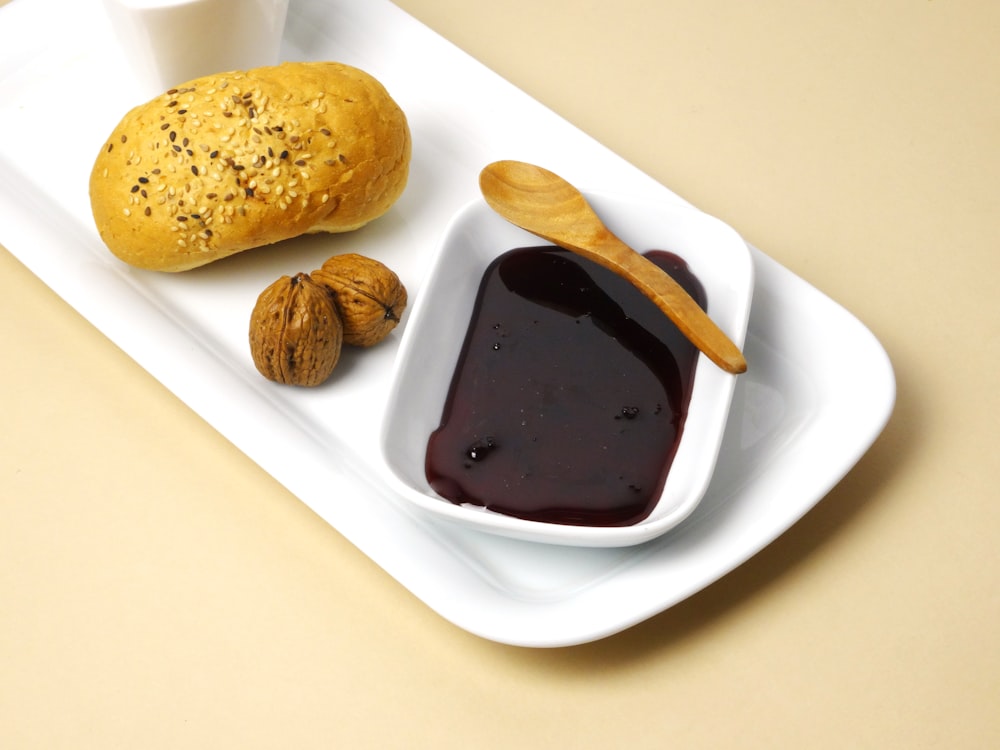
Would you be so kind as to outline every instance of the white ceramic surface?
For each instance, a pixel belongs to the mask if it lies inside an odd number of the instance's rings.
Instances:
[[[399,336],[343,364],[330,386],[310,391],[278,387],[259,378],[246,351],[246,318],[259,291],[284,272],[311,268],[335,251],[371,253],[398,271],[417,305],[431,257],[452,214],[478,195],[477,175],[482,166],[501,157],[542,163],[582,185],[616,185],[623,192],[679,204],[680,198],[384,0],[300,0],[290,6],[282,55],[287,59],[339,59],[377,75],[407,112],[415,136],[410,188],[389,214],[356,234],[336,237],[307,237],[181,275],[152,274],[125,267],[108,255],[92,224],[86,185],[96,149],[137,96],[97,1],[16,0],[0,8],[0,242],[52,289],[210,424],[429,607],[456,626],[494,641],[536,647],[563,646],[602,638],[657,614],[721,577],[783,533],[849,471],[881,431],[894,405],[895,381],[886,353],[868,330],[843,308],[759,251],[752,250],[756,281],[745,349],[752,368],[737,381],[728,425],[709,490],[687,520],[650,543],[624,548],[580,548],[524,542],[437,522],[397,496],[387,485],[378,457],[378,436]],[[25,149],[41,132],[68,145],[62,149]],[[87,112],[68,133],[60,129],[67,111]],[[102,80],[101,107],[93,107],[93,80]]]
[[[277,64],[289,0],[102,0],[115,31],[115,41],[122,48],[129,63],[128,69],[135,75],[143,90],[150,98],[188,80],[212,73]]]
[[[502,219],[479,198],[461,209],[449,224],[435,256],[421,298],[413,308],[397,361],[383,426],[381,444],[390,479],[401,496],[430,513],[474,529],[537,542],[602,547],[634,545],[651,540],[684,520],[703,496],[714,469],[737,377],[721,370],[703,356],[699,356],[687,418],[679,446],[658,502],[648,517],[630,526],[588,527],[531,521],[441,499],[430,486],[423,471],[427,439],[438,426],[483,273],[490,262],[508,249],[546,243]],[[742,347],[751,303],[754,271],[747,246],[734,229],[696,209],[671,201],[652,201],[637,195],[585,192],[589,203],[614,233],[637,250],[662,249],[678,253],[705,287],[710,316],[737,345]]]

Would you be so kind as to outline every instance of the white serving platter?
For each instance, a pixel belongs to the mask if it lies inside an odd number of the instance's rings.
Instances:
[[[751,370],[739,379],[716,471],[703,501],[683,523],[650,543],[621,549],[567,548],[508,539],[440,524],[393,496],[377,453],[378,429],[399,337],[359,356],[347,354],[327,387],[308,391],[269,384],[255,372],[246,348],[247,317],[258,292],[281,274],[313,268],[334,252],[350,250],[375,256],[398,272],[415,300],[420,293],[428,259],[452,213],[477,195],[480,167],[505,157],[540,163],[585,188],[618,190],[669,202],[682,200],[385,0],[297,0],[290,6],[283,59],[335,59],[361,67],[380,79],[408,114],[415,142],[410,188],[389,214],[356,234],[298,239],[175,276],[127,268],[106,253],[91,222],[86,182],[96,149],[124,112],[139,100],[98,1],[16,0],[0,9],[0,242],[111,340],[423,602],[458,627],[499,642],[536,647],[566,646],[606,637],[662,611],[731,571],[790,527],[845,475],[881,432],[895,403],[895,380],[886,353],[868,330],[847,311],[759,251],[753,250],[756,284],[745,349]],[[344,422],[353,424],[350,437],[337,430]]]

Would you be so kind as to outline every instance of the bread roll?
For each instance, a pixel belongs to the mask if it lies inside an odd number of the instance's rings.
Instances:
[[[383,214],[403,192],[407,179],[412,144],[405,115],[379,82],[361,70],[337,62],[293,63],[208,76],[185,83],[127,113],[102,146],[90,176],[90,195],[93,215],[103,241],[115,255],[133,266],[160,271],[184,271],[245,250],[311,232],[342,232],[356,229]]]

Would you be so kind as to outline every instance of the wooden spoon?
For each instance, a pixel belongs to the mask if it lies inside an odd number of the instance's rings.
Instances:
[[[664,271],[620,240],[606,227],[577,189],[554,173],[537,166],[517,161],[499,161],[488,165],[480,173],[480,188],[488,205],[509,222],[557,245],[589,259],[625,278],[656,304],[697,348],[726,372],[737,374],[747,371],[747,363],[742,353],[680,285]]]

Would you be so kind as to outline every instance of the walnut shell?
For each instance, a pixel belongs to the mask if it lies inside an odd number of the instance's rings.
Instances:
[[[336,255],[323,263],[322,268],[312,272],[311,276],[316,282],[329,288],[334,293],[344,329],[344,343],[362,347],[369,347],[383,340],[396,326],[399,322],[407,303],[407,291],[395,273],[379,261],[357,254]]]
[[[251,314],[249,333],[251,356],[259,372],[268,379],[279,383],[303,386],[316,386],[328,379],[339,359],[343,338],[343,328],[333,295],[325,286],[316,283],[307,274],[299,273],[293,277],[283,276],[261,293]]]

